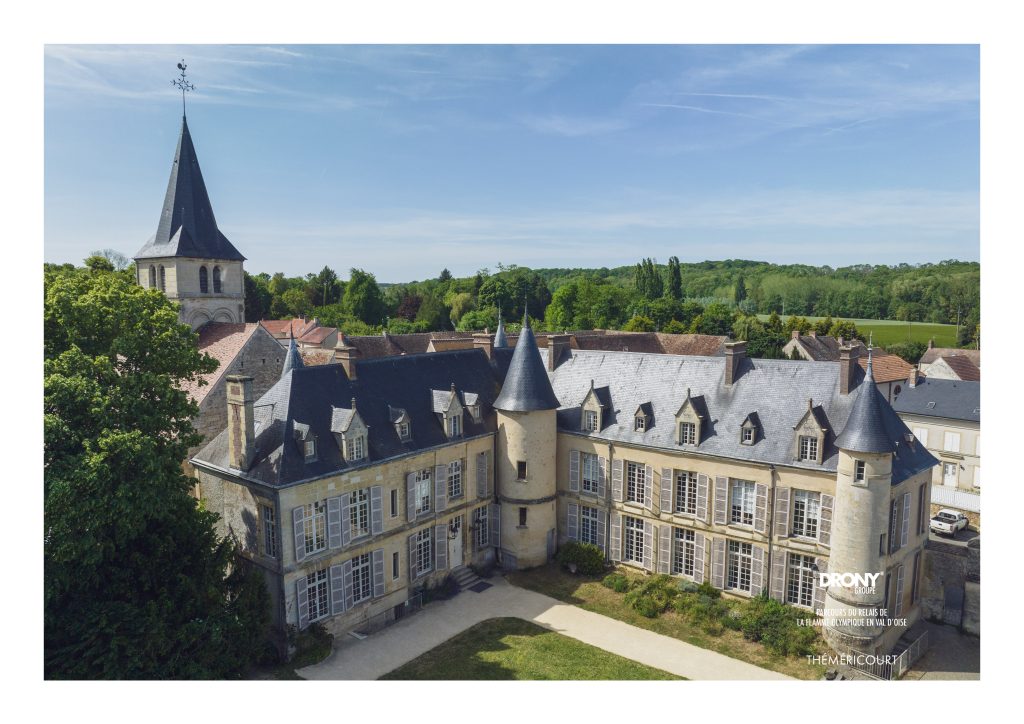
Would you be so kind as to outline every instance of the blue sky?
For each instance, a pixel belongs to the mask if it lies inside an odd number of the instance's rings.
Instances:
[[[684,261],[736,258],[829,265],[979,259],[979,58],[977,46],[49,46],[45,50],[45,260],[78,262],[94,249],[110,247],[132,256],[155,231],[180,124],[180,96],[170,83],[183,56],[198,90],[187,98],[189,123],[220,228],[248,258],[247,270],[301,274],[329,265],[346,278],[349,267],[362,267],[388,283],[436,276],[443,266],[460,276],[501,263],[531,266],[619,266],[649,255],[663,262],[674,253]]]

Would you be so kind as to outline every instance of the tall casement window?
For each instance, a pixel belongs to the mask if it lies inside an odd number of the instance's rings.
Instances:
[[[626,493],[626,501],[631,502],[644,503],[644,466],[638,463],[630,462],[626,461],[627,486]]]
[[[675,471],[676,494],[674,510],[676,513],[689,514],[696,514],[697,481],[697,473],[688,471]]]
[[[728,545],[727,577],[726,588],[750,592],[751,588],[752,553],[752,544],[729,540]]]
[[[316,447],[315,438],[304,441],[303,445],[304,457],[307,462],[316,458]]]
[[[527,525],[528,507],[519,507],[519,528],[525,528]]]
[[[692,445],[696,443],[696,425],[692,422],[679,422],[679,443]]]
[[[356,490],[351,493],[349,509],[351,532],[351,537],[354,539],[370,534],[370,511],[369,490],[365,488]]]
[[[431,497],[432,479],[430,469],[425,469],[416,473],[415,484],[416,506],[415,511],[417,516],[431,511]]]
[[[370,599],[372,595],[372,577],[371,556],[370,552],[362,555],[357,556],[352,559],[352,570],[353,602],[358,603]]]
[[[261,504],[260,511],[263,529],[263,554],[270,557],[276,557],[277,553],[277,524],[274,506]]]
[[[584,410],[584,431],[593,432],[598,430],[598,415],[596,411],[592,410]]]
[[[855,463],[854,482],[861,482],[865,481],[866,477],[866,466],[865,461],[856,461]]]
[[[453,461],[448,464],[448,497],[451,499],[463,496],[463,472],[462,459]]]
[[[209,289],[208,276],[207,268],[205,266],[201,266],[199,270],[199,284],[201,293],[208,293]]]
[[[672,573],[693,577],[695,568],[695,531],[678,528],[673,528],[674,532],[672,564]]]
[[[806,607],[812,607],[813,603],[814,583],[814,558],[790,552],[788,556],[788,563],[786,597],[786,602],[795,605]]]
[[[476,538],[477,546],[481,548],[489,546],[489,531],[488,508],[485,506],[478,509],[476,513]]]
[[[597,493],[599,490],[599,459],[596,454],[582,453],[582,491],[589,493]]]
[[[303,513],[303,520],[305,536],[305,552],[306,556],[325,550],[327,546],[326,525],[326,501],[318,501],[314,503],[305,505]]]
[[[755,501],[755,484],[751,481],[733,480],[731,490],[730,523],[742,525],[753,525]]]
[[[308,600],[307,609],[308,617],[310,622],[318,620],[327,616],[329,612],[328,599],[328,571],[324,569],[309,573],[306,577],[306,588]]]
[[[580,506],[580,525],[579,538],[580,542],[598,545],[598,520],[599,512],[597,508],[585,506]]]
[[[392,555],[392,576],[393,580],[398,579],[400,574],[400,569],[399,552],[395,551]]]
[[[219,294],[222,292],[221,273],[221,269],[218,265],[213,268],[213,290],[215,294]]]
[[[149,268],[149,288],[156,288],[157,284],[156,267],[152,265]]]
[[[414,559],[413,564],[417,573],[417,577],[432,570],[433,558],[433,528],[427,528],[420,531],[415,534],[414,548]]]
[[[623,529],[624,541],[623,560],[643,564],[644,532],[644,527],[642,519],[629,516],[623,516]]]
[[[889,552],[892,553],[899,549],[898,522],[899,509],[898,500],[892,500],[890,507],[889,536]]]
[[[361,435],[355,435],[350,438],[344,438],[345,458],[351,462],[362,460],[366,457],[366,447],[365,436]]]
[[[820,517],[820,493],[802,490],[793,490],[792,536],[817,539]]]
[[[528,473],[526,461],[517,461],[517,480],[522,481],[526,481]]]
[[[817,461],[818,457],[818,438],[810,436],[800,436],[799,441],[799,459],[802,461]]]
[[[454,415],[448,419],[448,435],[452,438],[460,436],[462,432],[462,420],[460,415]]]
[[[166,292],[166,272],[164,266],[160,264],[159,269],[159,290]]]
[[[398,503],[398,489],[390,489],[390,517],[394,518],[398,517],[399,510]]]

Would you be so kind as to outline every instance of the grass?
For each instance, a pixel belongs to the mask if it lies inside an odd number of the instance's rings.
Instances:
[[[956,325],[916,322],[911,323],[893,320],[861,319],[851,319],[856,325],[859,331],[866,336],[873,332],[873,342],[883,348],[889,345],[911,341],[918,341],[926,344],[932,338],[936,347],[956,347]],[[810,316],[805,318],[814,323],[823,318]],[[770,315],[760,314],[758,318],[766,322]],[[781,317],[784,323],[789,315]]]
[[[512,584],[536,591],[588,610],[762,667],[800,679],[814,680],[821,679],[826,669],[824,665],[810,663],[804,658],[776,656],[759,644],[745,640],[740,632],[728,630],[717,636],[708,634],[671,609],[654,619],[646,618],[625,605],[623,595],[602,586],[599,577],[576,576],[561,570],[556,563],[528,570],[506,574]],[[625,569],[618,569],[630,576],[637,575]],[[822,642],[820,654],[828,650]]]
[[[677,680],[681,678],[616,655],[517,618],[496,618],[481,622],[381,678],[393,680]]]

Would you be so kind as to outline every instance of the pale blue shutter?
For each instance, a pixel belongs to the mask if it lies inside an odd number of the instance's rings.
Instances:
[[[351,493],[346,493],[340,496],[341,512],[341,545],[344,547],[349,545],[351,541],[351,515],[350,511]]]
[[[790,487],[778,487],[776,490],[774,515],[775,519],[774,524],[774,533],[776,537],[788,537],[789,533],[790,493]]]
[[[826,494],[822,494],[820,502],[820,518],[818,532],[818,541],[823,545],[830,546],[831,532],[831,526],[833,515],[834,497]]]
[[[672,545],[673,527],[668,525],[662,525],[660,528],[659,537],[658,570],[659,574],[671,574],[671,569]]]
[[[612,496],[614,501],[623,502],[623,481],[624,463],[622,459],[613,460],[612,483]]]
[[[478,498],[485,498],[489,496],[488,485],[488,461],[486,452],[482,452],[477,455],[476,468],[476,476],[477,494]]]
[[[697,498],[696,503],[696,515],[698,519],[706,523],[708,522],[708,515],[709,507],[708,503],[709,493],[709,476],[702,474],[698,474]]]
[[[598,494],[603,500],[606,496],[607,461],[607,459],[603,457],[599,457],[598,476]]]
[[[751,586],[751,596],[759,596],[763,587],[765,567],[764,553],[764,549],[758,546],[754,545],[752,549]]]
[[[700,584],[704,582],[705,578],[705,538],[702,534],[696,533],[694,543],[694,574],[693,579],[695,583]]]
[[[579,538],[578,530],[579,510],[579,505],[575,503],[567,503],[567,538],[571,541],[577,541]]]
[[[329,548],[333,549],[340,548],[343,544],[342,517],[342,501],[340,497],[327,498],[327,518],[328,540]],[[347,514],[347,509],[343,511]]]
[[[598,511],[597,522],[597,545],[602,551],[606,552],[606,538],[607,514],[603,511]]]
[[[419,574],[416,553],[416,534],[408,536],[408,569],[410,582],[415,581]]]
[[[382,597],[385,593],[384,553],[383,548],[373,550],[372,555],[373,595],[374,598]]]
[[[447,465],[436,465],[434,473],[434,491],[435,493],[434,510],[438,512],[445,510],[447,506]]]
[[[814,584],[812,604],[816,613],[823,608],[825,601],[826,588],[819,585],[820,581],[820,575],[814,575]],[[815,558],[815,564],[818,569],[818,574],[828,572],[828,560],[823,558]]]
[[[653,572],[654,564],[654,541],[657,535],[657,528],[650,521],[643,521],[643,567],[648,571]]]
[[[346,610],[350,610],[354,605],[353,586],[352,559],[346,561],[342,564],[344,585],[344,593]]]
[[[788,552],[782,549],[776,548],[771,564],[770,589],[770,597],[781,602],[785,602],[785,584],[788,561]]]
[[[755,484],[755,491],[754,530],[762,534],[766,534],[767,518],[768,496],[768,489],[766,485],[760,484]]]
[[[448,527],[445,523],[435,526],[435,570],[441,571],[447,569],[448,565],[447,560],[447,535]]]
[[[722,538],[714,538],[712,541],[712,584],[715,588],[724,589],[725,585],[726,551],[726,540]]]
[[[569,488],[570,492],[579,492],[580,488],[580,451],[576,450],[570,450],[569,459]]]
[[[298,626],[300,630],[305,628],[309,625],[308,604],[307,581],[305,576],[301,576],[296,580],[297,594],[297,606]]]
[[[488,518],[490,538],[490,544],[496,548],[500,548],[500,506],[496,504],[492,504],[488,506]]]
[[[303,561],[306,555],[305,550],[304,513],[304,506],[300,506],[293,509],[293,527],[295,551],[295,557],[296,561]]]
[[[646,465],[644,471],[644,506],[647,510],[651,510],[653,505],[653,469],[651,465]]]
[[[622,517],[620,513],[613,511],[610,515],[610,545],[609,558],[615,562],[621,561],[621,537]]]
[[[672,469],[668,468],[662,468],[661,473],[661,485],[660,508],[661,513],[673,513],[672,502],[672,494],[673,480]]]
[[[900,546],[903,547],[907,545],[908,541],[910,522],[910,515],[911,495],[909,491],[903,494],[903,505],[901,527],[901,531]]]
[[[377,535],[383,532],[383,521],[382,486],[372,486],[370,490],[370,503],[371,511],[370,515],[371,529],[371,535]]]
[[[331,609],[332,615],[337,615],[346,611],[346,603],[344,593],[344,570],[341,564],[330,566],[329,570]]]
[[[407,474],[406,478],[407,512],[407,521],[411,522],[415,520],[416,516],[416,472]]]
[[[718,525],[726,525],[728,520],[727,516],[728,500],[728,477],[715,477],[714,523]]]
[[[899,616],[903,609],[903,605],[905,578],[905,565],[898,565],[897,571],[895,595],[895,599],[893,609],[891,616]]]

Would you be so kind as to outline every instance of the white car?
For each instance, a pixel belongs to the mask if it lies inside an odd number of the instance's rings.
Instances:
[[[952,536],[958,531],[964,529],[968,526],[969,522],[968,518],[962,513],[958,511],[949,509],[941,509],[930,521],[930,530],[935,533]]]

